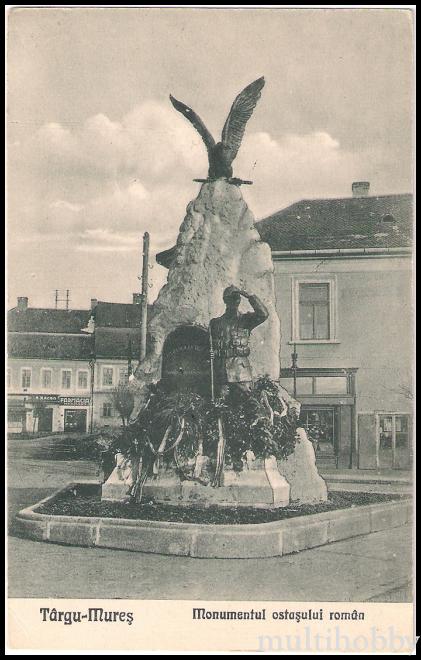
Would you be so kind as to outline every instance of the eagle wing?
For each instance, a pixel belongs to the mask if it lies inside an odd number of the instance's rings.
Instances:
[[[193,110],[183,103],[174,98],[171,94],[170,99],[173,106],[177,110],[187,118],[192,124],[198,132],[202,138],[209,153],[215,145],[215,141],[211,134],[208,130],[205,125],[201,119]]]
[[[232,106],[222,132],[222,143],[228,148],[229,152],[230,163],[232,163],[238,152],[244,134],[246,123],[250,118],[257,103],[261,95],[261,91],[265,83],[264,77],[261,77],[247,86],[236,98]]]

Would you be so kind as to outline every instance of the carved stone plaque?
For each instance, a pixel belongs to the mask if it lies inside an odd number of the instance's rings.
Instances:
[[[206,330],[198,326],[186,326],[178,327],[168,335],[164,345],[162,363],[162,384],[170,391],[192,391],[210,397],[211,391],[210,356],[209,335]]]

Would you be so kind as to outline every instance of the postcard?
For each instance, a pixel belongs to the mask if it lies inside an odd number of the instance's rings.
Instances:
[[[413,579],[414,347],[414,137],[414,7],[395,7],[83,6],[8,6],[7,11],[7,502],[9,517],[7,548],[8,652],[151,653],[412,654],[415,648]]]

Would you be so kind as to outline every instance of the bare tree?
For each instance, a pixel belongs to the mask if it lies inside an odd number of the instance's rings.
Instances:
[[[401,395],[410,400],[414,400],[414,393],[410,387],[406,385],[401,385],[399,389]]]
[[[111,405],[118,411],[124,426],[126,426],[134,407],[134,396],[129,384],[125,382],[120,382],[115,389],[110,392],[109,396]]]
[[[394,394],[398,394],[403,397],[409,400],[414,400],[415,396],[413,391],[410,385],[402,383],[400,383],[397,387],[393,388],[385,386],[383,386],[383,389]]]

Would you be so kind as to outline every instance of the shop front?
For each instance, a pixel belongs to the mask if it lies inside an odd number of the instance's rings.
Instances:
[[[88,430],[88,413],[91,403],[91,397],[84,397],[70,396],[66,397],[60,397],[61,415],[62,430],[65,432],[77,432],[86,433]]]
[[[9,394],[7,420],[9,433],[23,433],[46,432],[57,431],[59,422],[58,406],[60,397],[53,394]]]
[[[15,433],[37,432],[41,433],[56,432],[88,432],[88,414],[91,404],[91,397],[77,396],[64,396],[53,394],[36,394],[9,395],[8,404],[8,432]]]
[[[11,396],[8,400],[7,425],[7,432],[13,434],[20,434],[25,432],[27,423],[26,421],[27,411],[23,397],[17,398]]]
[[[281,374],[281,385],[294,395],[301,404],[300,424],[306,429],[309,438],[312,442],[315,450],[318,467],[348,468],[355,467],[357,463],[355,436],[355,385],[356,369],[309,369],[297,368],[295,372],[291,369],[282,369]]]

